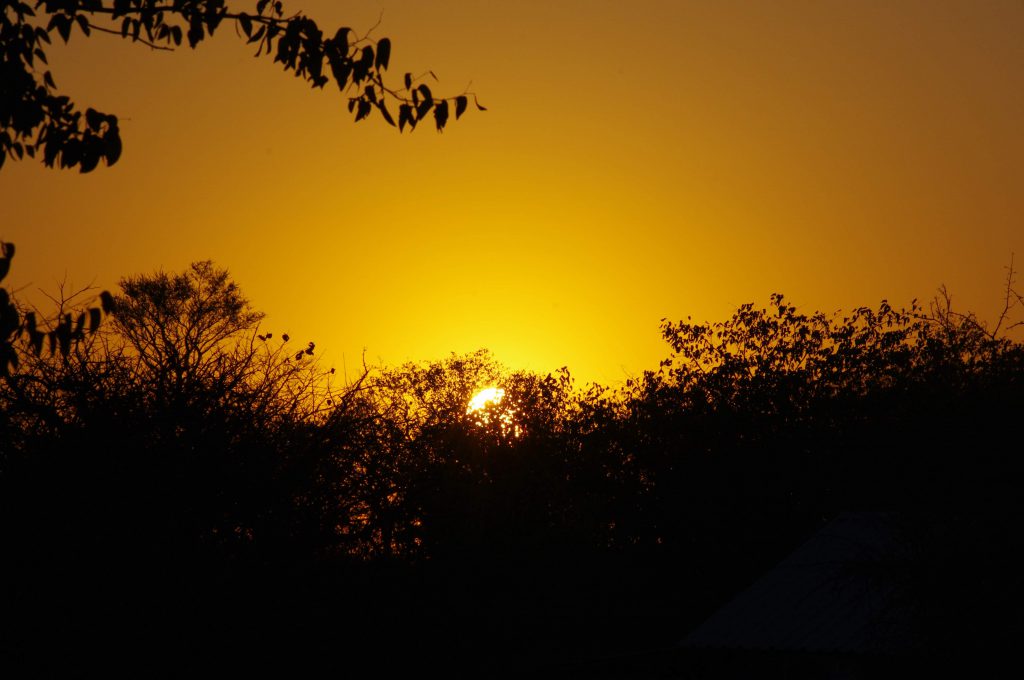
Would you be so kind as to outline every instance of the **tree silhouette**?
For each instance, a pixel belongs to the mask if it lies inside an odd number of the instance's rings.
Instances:
[[[297,350],[287,340],[257,328],[263,314],[252,310],[227,271],[202,261],[180,274],[162,272],[124,278],[117,304],[125,315],[71,345],[69,352],[34,352],[25,333],[11,346],[21,359],[19,369],[0,386],[0,405],[16,426],[4,444],[5,462],[28,466],[18,495],[35,488],[35,495],[63,508],[77,501],[92,510],[112,513],[94,518],[131,536],[126,546],[150,546],[149,551],[175,551],[183,557],[214,549],[231,553],[246,549],[257,529],[263,546],[289,539],[292,528],[291,499],[310,477],[295,470],[305,465],[302,431],[335,400],[330,371],[316,365],[313,342]],[[48,487],[66,479],[73,487],[55,498]],[[93,504],[81,500],[82,494],[104,496],[104,504]]]
[[[5,376],[9,375],[11,368],[18,365],[18,357],[13,347],[13,341],[21,326],[20,317],[17,310],[6,289],[0,286],[0,375]],[[9,270],[15,250],[14,244],[0,242],[0,282],[5,277]]]
[[[348,108],[358,122],[376,110],[389,125],[413,129],[432,114],[436,130],[442,131],[452,115],[457,119],[466,111],[471,93],[436,98],[427,84],[407,72],[400,87],[388,85],[383,76],[390,63],[392,44],[388,38],[373,39],[343,26],[327,37],[314,20],[299,13],[286,17],[282,1],[257,0],[252,11],[233,11],[226,0],[38,0],[34,7],[21,0],[0,0],[0,168],[8,156],[17,159],[39,155],[45,165],[90,172],[102,162],[111,166],[121,157],[122,145],[117,116],[88,108],[82,113],[68,97],[60,94],[47,62],[46,49],[55,33],[67,44],[76,32],[87,38],[95,31],[109,33],[152,48],[171,50],[185,43],[192,48],[213,35],[224,22],[233,24],[249,45],[256,45],[256,57],[265,54],[319,90],[333,80],[341,92],[348,96]],[[387,104],[398,105],[396,114]]]
[[[944,662],[967,663],[994,642],[1011,649],[1013,615],[1023,591],[1012,557],[1019,551],[1020,467],[1015,447],[1024,400],[1024,347],[1003,337],[1009,321],[989,330],[973,315],[956,313],[945,296],[926,308],[861,307],[847,314],[803,313],[778,294],[764,308],[748,303],[719,323],[662,322],[669,353],[659,367],[617,389],[575,387],[566,370],[547,375],[505,370],[486,351],[393,367],[366,367],[357,380],[335,389],[311,345],[269,332],[225,269],[200,261],[183,272],[124,277],[113,320],[76,337],[74,315],[66,352],[55,332],[66,313],[28,333],[27,312],[3,306],[3,340],[17,358],[0,384],[0,526],[14,580],[35,594],[0,614],[10,648],[26,647],[23,619],[41,611],[77,622],[112,601],[168,630],[209,611],[211,625],[187,634],[227,650],[260,638],[322,641],[336,658],[360,658],[407,641],[444,656],[458,638],[468,659],[487,660],[513,643],[537,650],[554,636],[568,650],[658,639],[668,644],[837,513],[852,509],[890,512],[908,527],[906,559],[892,565],[904,606],[919,620],[923,649]],[[478,388],[502,388],[502,400],[472,412],[466,406]],[[151,646],[160,637],[128,631],[128,639]],[[6,247],[0,269],[8,268],[14,248]],[[106,635],[78,637],[86,647]]]
[[[123,293],[115,299],[120,311],[115,323],[120,333],[135,351],[145,372],[141,378],[150,382],[157,393],[168,395],[187,394],[191,385],[210,381],[226,369],[229,341],[242,334],[255,332],[263,315],[252,310],[235,283],[231,281],[227,270],[218,269],[209,261],[195,263],[183,274],[160,273],[124,278],[120,283]]]
[[[37,311],[29,311],[23,314],[6,288],[0,286],[0,377],[10,379],[12,370],[18,368],[20,357],[16,344],[19,339],[26,338],[27,348],[33,355],[38,356],[48,348],[50,354],[67,356],[75,345],[85,338],[86,334],[94,334],[98,331],[103,315],[111,312],[114,305],[113,297],[105,290],[98,295],[100,305],[83,309],[72,309],[67,299],[61,299],[54,320],[50,323],[37,319]],[[0,241],[0,282],[8,275],[16,249],[14,244]]]
[[[575,393],[568,371],[545,375],[503,369],[485,350],[438,361],[373,369],[346,406],[325,420],[322,431],[333,469],[323,476],[331,481],[321,503],[329,524],[339,527],[339,547],[353,556],[436,560],[503,555],[529,561],[544,551],[602,547],[608,544],[609,500],[622,498],[628,471],[617,470],[597,451],[584,451],[581,433],[591,429],[582,423],[592,412],[582,407],[586,397]],[[470,398],[481,388],[495,386],[505,391],[501,400],[469,413]]]

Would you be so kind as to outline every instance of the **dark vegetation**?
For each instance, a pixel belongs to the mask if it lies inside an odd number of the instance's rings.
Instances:
[[[1017,303],[1011,267],[1000,325],[991,330],[973,316],[957,314],[942,294],[927,309],[859,308],[846,315],[804,314],[777,294],[764,309],[748,304],[720,323],[663,322],[661,332],[670,349],[659,367],[617,388],[575,386],[567,370],[551,375],[504,371],[485,351],[424,364],[369,368],[345,381],[318,363],[314,346],[268,330],[224,270],[206,262],[179,273],[124,278],[119,295],[99,298],[92,312],[71,295],[48,323],[2,294],[0,304],[0,532],[3,542],[2,659],[41,675],[66,670],[200,675],[214,667],[294,670],[325,662],[340,672],[369,667],[383,675],[435,665],[494,674],[521,669],[573,674],[595,659],[668,646],[825,522],[848,509],[895,512],[919,529],[902,568],[923,658],[946,665],[1013,648],[1020,632],[1020,428],[1024,394],[1024,348],[1003,334]],[[493,383],[505,388],[503,401],[469,414],[465,408],[474,390]],[[4,247],[4,271],[14,248]]]
[[[193,50],[225,25],[255,49],[255,56],[273,56],[273,61],[319,90],[332,82],[347,99],[348,111],[357,122],[378,113],[386,123],[402,131],[426,120],[441,132],[452,117],[458,119],[467,109],[471,96],[477,108],[484,111],[471,91],[448,97],[435,97],[424,77],[434,73],[404,74],[401,86],[385,81],[393,47],[390,39],[358,35],[346,26],[326,35],[314,20],[302,14],[286,15],[281,1],[261,0],[245,3],[249,11],[237,11],[221,0],[0,0],[0,169],[7,159],[40,158],[47,167],[77,168],[83,173],[93,171],[101,162],[109,166],[121,159],[122,143],[117,116],[88,107],[83,113],[68,96],[60,94],[45,53],[56,37],[65,42],[108,33],[149,49],[173,50],[185,43]]]

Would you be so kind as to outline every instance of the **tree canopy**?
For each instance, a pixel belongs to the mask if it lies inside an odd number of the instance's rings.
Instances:
[[[412,643],[455,656],[454,639],[485,663],[520,641],[539,650],[554,636],[567,645],[614,643],[629,634],[664,642],[698,622],[832,517],[850,509],[884,512],[908,527],[907,555],[887,564],[915,621],[914,636],[929,658],[970,660],[991,647],[1013,650],[1012,622],[1024,588],[1012,557],[1020,552],[1019,425],[1024,399],[1024,346],[1005,337],[1008,316],[993,328],[954,310],[942,296],[929,306],[898,309],[886,302],[842,314],[804,313],[779,294],[763,306],[747,303],[719,322],[664,321],[661,330],[668,347],[660,366],[617,388],[575,388],[567,369],[546,375],[506,370],[484,351],[427,362],[365,367],[357,378],[336,386],[313,346],[267,330],[226,270],[202,261],[181,272],[127,276],[110,300],[111,319],[91,331],[88,311],[81,334],[66,312],[31,323],[56,339],[39,347],[27,313],[10,294],[0,307],[0,343],[9,365],[0,379],[0,521],[12,584],[26,592],[0,613],[0,632],[11,649],[40,652],[68,639],[90,649],[113,633],[84,625],[93,612],[118,606],[153,625],[232,652],[262,635],[324,641],[325,653],[346,663]],[[165,654],[164,637],[144,627],[115,630],[131,645]],[[476,411],[468,408],[472,395],[487,386],[503,390],[503,398]],[[393,621],[415,622],[418,612],[430,612],[430,626],[397,631]],[[1012,270],[1006,286],[1007,311],[1016,310]],[[0,249],[0,275],[15,252],[9,244]]]
[[[184,274],[157,273],[153,275],[130,277],[121,280],[122,295],[117,298],[119,313],[115,320],[118,329],[136,352],[146,371],[145,379],[155,383],[157,391],[181,392],[191,383],[217,370],[224,344],[234,336],[256,329],[263,315],[252,310],[226,271],[217,269],[211,261],[193,263]],[[168,385],[159,384],[163,380],[171,380]]]
[[[467,110],[470,98],[483,110],[471,92],[438,98],[421,76],[405,73],[401,85],[391,85],[383,77],[390,64],[393,43],[386,37],[375,39],[344,26],[326,34],[313,19],[300,13],[286,15],[282,1],[257,0],[245,11],[235,9],[241,3],[224,0],[37,0],[34,5],[20,0],[0,0],[0,168],[7,158],[39,157],[46,166],[92,171],[101,163],[112,166],[121,157],[122,145],[117,116],[88,107],[83,111],[68,96],[61,94],[47,62],[47,50],[55,35],[66,43],[101,32],[114,34],[134,43],[155,49],[172,50],[185,44],[192,49],[211,36],[226,22],[234,25],[249,45],[256,45],[256,56],[267,55],[317,90],[333,81],[348,101],[348,110],[358,122],[377,112],[385,122],[402,131],[432,117],[435,128],[442,132],[452,115],[456,120]]]

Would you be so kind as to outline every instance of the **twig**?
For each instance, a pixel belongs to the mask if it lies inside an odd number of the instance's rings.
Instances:
[[[1013,289],[1014,279],[1014,255],[1012,252],[1006,280],[1006,289],[1004,299],[1004,305],[991,336],[994,340],[1000,328],[1008,316],[1009,312],[1015,304],[1024,302],[1019,294]],[[1012,328],[1023,322],[1016,322],[1008,328]]]
[[[138,42],[157,50],[166,51],[175,51],[173,48],[157,45],[141,37],[139,38],[132,38],[133,42]],[[124,37],[120,31],[117,31],[96,25],[90,22],[88,22],[90,29],[118,36],[123,38]]]

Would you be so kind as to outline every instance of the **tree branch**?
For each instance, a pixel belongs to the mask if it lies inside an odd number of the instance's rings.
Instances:
[[[133,41],[141,43],[153,49],[174,52],[174,48],[157,45],[141,37],[133,40]],[[106,33],[124,38],[120,31],[116,31],[111,29],[99,26],[91,22],[87,22],[90,29]]]

